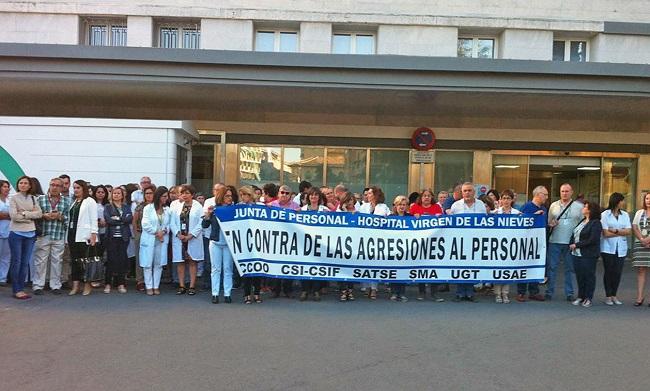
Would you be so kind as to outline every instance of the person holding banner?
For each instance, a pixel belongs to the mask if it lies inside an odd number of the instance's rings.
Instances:
[[[188,184],[179,185],[179,202],[172,203],[171,209],[172,215],[172,219],[171,228],[173,236],[172,246],[173,256],[173,261],[176,265],[179,285],[176,292],[178,296],[186,293],[191,296],[196,294],[196,287],[197,263],[203,260],[204,256],[202,237],[202,205],[197,201],[192,199],[195,192],[194,188]],[[188,290],[185,286],[185,265],[189,266],[190,280],[190,286]]]
[[[233,280],[233,260],[223,232],[216,217],[213,212],[215,207],[232,205],[233,196],[232,191],[227,187],[221,187],[215,193],[214,202],[215,206],[209,206],[204,215],[202,223],[203,228],[210,228],[210,243],[209,247],[211,263],[211,281],[212,303],[218,305],[221,285],[221,275],[223,270],[223,281],[224,303],[232,303],[231,295]]]
[[[450,214],[487,214],[486,208],[483,202],[475,198],[475,188],[473,183],[469,182],[466,182],[461,185],[461,199],[453,203],[450,209]],[[464,301],[477,302],[477,300],[474,296],[474,290],[473,283],[457,283],[456,298],[453,300],[457,302]]]
[[[296,211],[300,209],[299,205],[292,201],[291,197],[292,189],[287,185],[283,185],[279,188],[277,200],[271,202],[269,206],[292,210]],[[292,298],[292,280],[288,279],[274,279],[273,284],[274,298],[278,298],[282,292],[287,298]]]
[[[257,303],[263,303],[260,295],[262,278],[258,277],[251,277],[243,276],[244,300],[244,304],[251,304],[253,300]],[[255,192],[251,186],[243,186],[238,190],[239,194],[239,204],[250,205],[255,205]]]
[[[400,216],[410,216],[412,215],[406,211],[409,207],[409,200],[403,195],[399,195],[394,199],[393,206],[393,215]],[[408,298],[405,296],[405,292],[406,284],[402,283],[390,283],[391,293],[390,300],[395,301],[407,302]],[[436,295],[433,290],[434,288],[432,285],[432,296]],[[422,194],[419,195],[418,201],[422,199]],[[412,210],[414,205],[417,205],[417,201],[411,208]],[[418,284],[421,285],[426,285],[424,284]]]
[[[632,224],[635,240],[633,250],[633,265],[637,270],[637,298],[633,306],[642,306],[645,298],[644,293],[647,270],[650,266],[650,225],[649,221],[650,215],[650,193],[646,193],[643,198],[642,208],[636,212]]]
[[[570,244],[571,253],[573,257],[575,273],[578,284],[578,298],[571,303],[576,306],[581,305],[586,308],[591,307],[595,288],[596,278],[596,267],[598,258],[600,254],[600,240],[602,233],[602,226],[600,220],[601,213],[599,205],[595,202],[585,202],[582,211],[584,218],[574,229]]]
[[[313,187],[308,190],[306,197],[308,203],[300,208],[301,211],[324,212],[330,212],[330,209],[326,205],[326,199],[323,193],[317,187]],[[314,301],[321,301],[320,291],[324,284],[319,280],[310,280],[301,280],[301,294],[298,300],[303,301],[307,300],[308,296],[312,295]]]
[[[524,205],[520,211],[524,214],[534,214],[549,215],[545,205],[549,195],[548,191],[545,187],[540,185],[533,189],[533,199]],[[543,301],[545,300],[544,296],[539,293],[539,283],[535,282],[531,282],[527,283],[517,283],[517,302],[526,302],[526,291],[529,294],[528,299],[536,301]]]
[[[438,204],[433,202],[434,196],[432,190],[427,188],[422,190],[415,202],[409,209],[409,214],[418,217],[425,215],[430,215],[437,216],[443,214],[441,206]],[[417,300],[420,301],[424,300],[426,295],[426,283],[418,283],[418,295]],[[438,284],[430,284],[431,294],[431,298],[437,302],[443,302],[444,299],[437,297]]]
[[[513,191],[509,189],[505,189],[501,194],[499,200],[501,207],[496,210],[496,214],[513,214],[517,215],[521,213],[516,209],[512,207],[515,199],[514,198],[515,196]],[[494,284],[493,288],[495,296],[495,303],[502,303],[506,304],[510,303],[509,292],[510,288],[510,284]]]
[[[377,186],[371,186],[366,193],[367,201],[359,208],[359,212],[369,214],[384,216],[390,215],[391,211],[385,203],[385,196],[381,188]],[[368,295],[371,300],[376,300],[378,283],[373,281],[370,285],[370,289]]]
[[[147,295],[160,295],[159,287],[162,273],[162,267],[167,264],[167,256],[171,216],[171,212],[166,205],[169,196],[167,187],[161,186],[156,188],[153,198],[153,202],[146,204],[142,211],[141,230],[141,234],[139,242],[139,266],[143,268],[143,276]],[[147,193],[152,188],[147,188],[144,193],[145,201],[147,198]]]
[[[339,205],[336,212],[343,212],[356,213],[358,208],[357,207],[358,203],[354,194],[348,191],[341,196]],[[340,281],[339,284],[340,296],[339,300],[343,302],[346,301],[354,301],[355,299],[353,294],[353,290],[354,284],[351,282]]]

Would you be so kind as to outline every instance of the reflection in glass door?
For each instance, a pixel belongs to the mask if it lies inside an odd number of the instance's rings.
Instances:
[[[594,200],[600,203],[600,194],[601,162],[600,158],[554,157],[538,156],[531,156],[529,166],[529,175],[528,192],[531,197],[532,191],[536,186],[542,185],[548,188],[550,194],[549,202],[553,202],[559,199],[560,186],[565,183],[569,183],[573,188],[575,198],[581,197],[586,200]]]

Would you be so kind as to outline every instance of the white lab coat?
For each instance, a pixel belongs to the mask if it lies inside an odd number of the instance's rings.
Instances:
[[[200,261],[204,260],[204,251],[202,230],[202,223],[203,209],[199,201],[193,200],[191,209],[190,211],[188,233],[193,235],[193,238],[188,241],[188,255],[195,261]],[[183,203],[179,201],[175,201],[170,205],[171,213],[171,224],[170,226],[173,237],[172,243],[173,257],[173,262],[183,262],[182,251],[182,242],[177,236],[181,229],[180,222],[180,214],[183,207]]]
[[[163,207],[162,224],[160,224],[155,208],[153,204],[149,204],[143,209],[142,226],[142,232],[140,240],[139,259],[139,266],[145,268],[152,267],[154,258],[160,255],[160,265],[163,266],[167,264],[167,254],[169,235],[164,235],[164,240],[159,247],[160,254],[155,254],[156,243],[159,240],[155,237],[155,233],[160,230],[170,231],[171,217],[171,210],[167,207]]]

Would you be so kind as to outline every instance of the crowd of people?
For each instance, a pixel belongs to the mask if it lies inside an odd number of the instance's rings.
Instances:
[[[199,278],[203,289],[210,291],[212,304],[219,303],[222,292],[224,303],[231,303],[234,286],[243,286],[243,300],[245,304],[262,303],[262,293],[293,298],[294,280],[239,276],[218,221],[213,212],[215,207],[237,204],[257,204],[300,211],[364,213],[385,216],[414,216],[473,213],[484,214],[541,214],[547,216],[548,233],[546,279],[543,284],[532,282],[516,284],[516,302],[553,300],[559,268],[563,264],[564,279],[563,296],[571,305],[592,307],[596,283],[596,268],[599,258],[603,263],[604,305],[623,305],[617,294],[628,252],[637,271],[637,294],[634,306],[644,304],[646,272],[650,264],[650,194],[645,194],[640,208],[631,219],[626,211],[624,195],[613,192],[605,209],[596,202],[574,199],[571,184],[562,184],[558,200],[549,204],[549,191],[543,186],[534,187],[531,200],[520,206],[515,206],[516,196],[513,190],[491,190],[477,199],[473,183],[457,184],[452,190],[435,193],[429,189],[407,195],[399,195],[388,205],[381,187],[373,186],[353,194],[342,184],[333,187],[316,187],[303,180],[296,193],[287,185],[242,186],[238,188],[219,183],[213,186],[212,197],[207,198],[188,183],[171,187],[155,186],[149,177],[143,177],[139,183],[121,186],[89,185],[84,179],[72,182],[68,174],[50,179],[46,192],[35,177],[21,176],[14,185],[15,194],[10,197],[11,183],[0,179],[0,286],[11,282],[13,298],[24,300],[48,291],[59,296],[66,287],[69,295],[89,295],[96,288],[109,295],[114,288],[120,293],[127,293],[127,276],[133,273],[137,290],[151,296],[159,295],[162,280],[176,284],[176,295],[197,295]],[[341,302],[355,300],[355,284],[350,282],[333,283],[314,280],[300,280],[299,300],[320,300],[324,292],[337,291]],[[510,286],[506,284],[461,284],[456,285],[454,301],[476,301],[476,291],[489,292],[497,303],[510,303]],[[418,283],[417,300],[445,301],[440,293],[449,290],[449,285]],[[406,284],[394,283],[386,287],[392,301],[407,301]],[[377,300],[379,283],[360,283],[356,288],[371,300]],[[632,234],[634,247],[628,250],[628,238]],[[31,282],[31,294],[25,289]]]

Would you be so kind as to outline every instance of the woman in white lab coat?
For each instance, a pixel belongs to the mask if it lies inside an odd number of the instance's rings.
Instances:
[[[141,223],[142,229],[140,240],[139,257],[139,265],[143,268],[146,291],[146,295],[160,295],[159,285],[162,273],[162,267],[167,264],[167,253],[171,219],[171,213],[169,207],[166,206],[169,196],[167,187],[162,186],[157,188],[154,194],[153,202],[145,206],[142,212],[142,219]]]
[[[193,199],[196,190],[189,184],[179,186],[179,202],[173,203],[171,207],[172,217],[171,229],[173,236],[172,246],[173,254],[173,262],[176,264],[179,284],[176,294],[179,295],[184,294],[193,295],[197,294],[195,289],[197,270],[197,263],[204,259],[204,252],[202,234],[202,224],[203,208],[199,202]],[[189,268],[190,278],[190,287],[186,290],[185,283],[185,268],[186,264]]]

